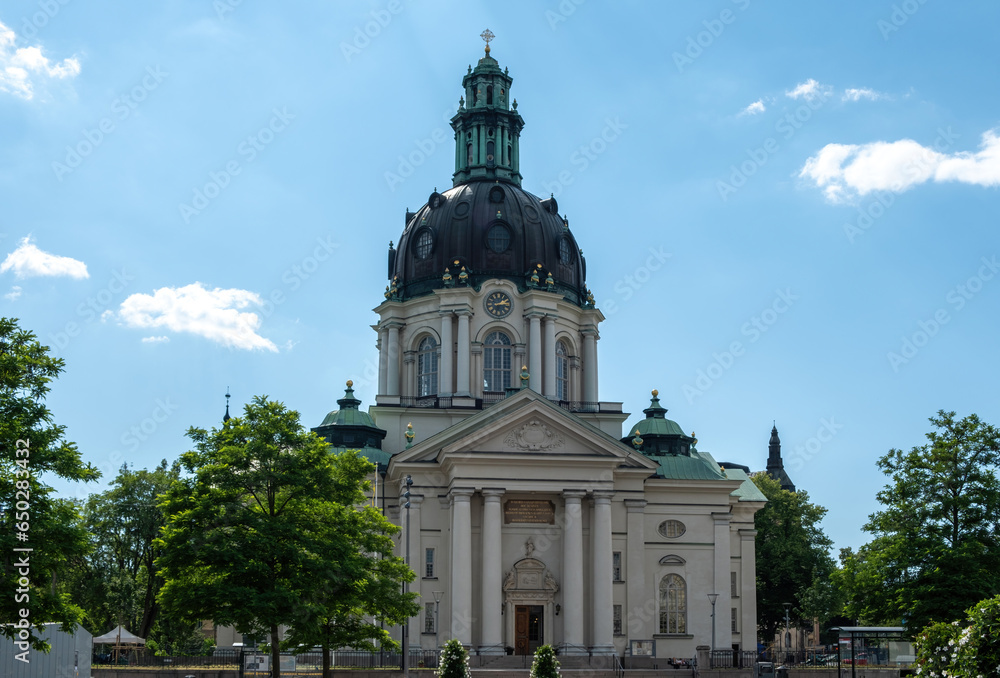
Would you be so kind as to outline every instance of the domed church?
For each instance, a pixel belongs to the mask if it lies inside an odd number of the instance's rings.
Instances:
[[[491,56],[488,40],[485,55],[464,75],[457,113],[450,119],[456,141],[452,187],[430,191],[426,205],[406,214],[402,235],[389,248],[385,299],[376,307],[380,376],[375,403],[365,414],[350,388],[316,431],[338,448],[359,448],[378,465],[374,500],[403,528],[398,547],[418,576],[410,588],[420,592],[423,611],[409,623],[409,647],[430,649],[454,637],[478,655],[529,654],[546,642],[565,655],[692,658],[701,646],[756,650],[754,515],[766,501],[741,468],[725,470],[672,420],[654,393],[636,429],[623,432],[622,403],[599,398],[598,328],[604,319],[586,285],[587,266],[575,234],[553,197],[540,198],[521,188],[520,133],[525,123],[512,96],[512,76]]]

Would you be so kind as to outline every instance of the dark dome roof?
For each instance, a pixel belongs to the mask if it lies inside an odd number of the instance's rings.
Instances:
[[[515,281],[521,289],[527,289],[532,271],[537,272],[543,289],[548,274],[554,279],[553,291],[580,305],[586,304],[585,263],[575,239],[558,211],[558,206],[554,198],[542,200],[511,182],[474,181],[456,186],[442,193],[433,192],[425,205],[415,213],[407,212],[406,225],[396,250],[389,249],[389,278],[396,280],[396,298],[406,299],[448,286],[443,278],[446,268],[450,269],[453,284],[458,284],[462,266],[469,276],[468,283],[476,288],[489,279],[501,278]]]

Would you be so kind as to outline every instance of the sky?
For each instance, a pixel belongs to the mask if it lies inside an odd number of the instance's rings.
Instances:
[[[763,469],[772,421],[779,428],[786,467],[795,484],[829,512],[822,525],[837,547],[857,547],[870,539],[862,529],[886,480],[875,464],[888,450],[922,445],[940,408],[1000,424],[996,335],[1000,297],[1000,96],[995,35],[1000,6],[991,2],[848,0],[838,3],[537,1],[496,3],[407,1],[262,3],[237,0],[178,0],[162,3],[5,0],[0,18],[0,315],[17,318],[67,364],[46,402],[86,459],[104,472],[99,484],[53,483],[65,497],[103,490],[123,463],[146,469],[190,450],[186,429],[219,425],[230,389],[234,413],[262,393],[300,412],[304,426],[318,426],[351,378],[366,408],[375,399],[377,356],[373,308],[382,301],[387,246],[433,190],[450,186],[454,152],[448,120],[457,109],[463,75],[483,54],[482,30],[493,32],[492,55],[513,76],[512,94],[526,123],[520,143],[524,189],[541,196],[555,195],[587,257],[589,285],[605,315],[599,346],[601,400],[622,401],[634,425],[655,387],[669,414],[717,459]]]

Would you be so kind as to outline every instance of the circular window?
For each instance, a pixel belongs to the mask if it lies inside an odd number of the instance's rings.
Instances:
[[[680,521],[672,519],[662,522],[658,527],[658,531],[663,537],[670,538],[677,538],[683,535],[686,531],[685,525]]]
[[[489,200],[494,203],[502,203],[505,197],[505,193],[502,187],[498,186],[495,186],[491,188],[489,195]]]
[[[454,212],[456,217],[464,217],[469,213],[470,209],[470,204],[466,201],[462,201],[456,205]]]
[[[503,253],[509,248],[511,239],[509,230],[504,225],[496,224],[490,228],[487,234],[487,244],[490,250],[496,253]]]
[[[567,265],[571,264],[573,260],[573,251],[569,239],[564,237],[560,239],[559,248],[559,257],[562,264]]]
[[[429,230],[424,230],[418,236],[415,249],[416,255],[419,259],[425,259],[429,257],[433,248],[433,236]]]

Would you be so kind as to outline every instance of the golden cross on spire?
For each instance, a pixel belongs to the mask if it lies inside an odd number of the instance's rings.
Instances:
[[[479,35],[486,43],[486,53],[489,54],[490,50],[489,43],[495,36],[488,28]]]

